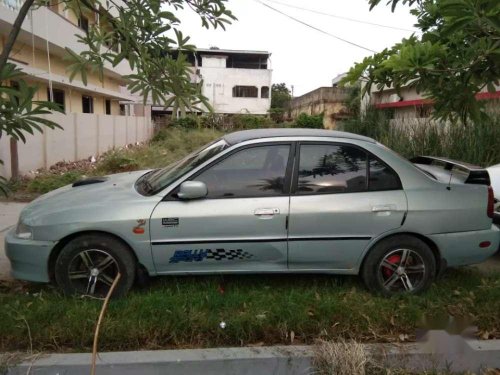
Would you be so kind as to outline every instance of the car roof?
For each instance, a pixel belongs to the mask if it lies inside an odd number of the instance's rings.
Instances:
[[[319,137],[342,138],[365,141],[367,142],[376,143],[375,139],[351,133],[339,131],[322,129],[292,128],[270,128],[268,129],[259,129],[239,131],[228,134],[223,137],[226,142],[231,145],[250,140],[265,138],[284,137]]]

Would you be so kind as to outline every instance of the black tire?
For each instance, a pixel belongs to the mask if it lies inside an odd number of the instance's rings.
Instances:
[[[367,288],[371,291],[387,296],[407,293],[416,294],[428,289],[434,280],[436,273],[436,261],[432,251],[427,244],[418,238],[410,235],[397,235],[381,241],[372,248],[367,255],[364,261],[360,274]],[[407,264],[400,263],[405,255]]]
[[[66,295],[86,295],[90,294],[99,297],[103,297],[108,293],[109,287],[119,271],[121,278],[113,293],[113,297],[120,297],[125,295],[133,285],[136,273],[136,261],[129,248],[119,240],[111,236],[100,234],[85,234],[73,239],[64,246],[57,258],[54,269],[56,282]]]

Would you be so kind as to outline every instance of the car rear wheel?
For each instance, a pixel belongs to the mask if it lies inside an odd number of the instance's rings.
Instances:
[[[366,286],[370,290],[388,296],[407,293],[414,294],[424,291],[431,285],[435,277],[436,271],[436,262],[433,253],[427,244],[421,240],[415,237],[407,235],[402,235],[389,238],[378,243],[371,249],[366,258],[361,271],[361,275]]]
[[[114,297],[122,296],[127,293],[133,284],[136,267],[136,262],[128,247],[114,237],[98,234],[89,234],[77,237],[66,244],[57,258],[55,265],[55,278],[60,288],[67,294],[89,295],[97,297],[103,297],[107,295],[114,280],[118,273],[122,274],[113,294]]]

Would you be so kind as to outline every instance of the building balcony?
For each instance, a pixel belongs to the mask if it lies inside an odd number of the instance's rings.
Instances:
[[[75,53],[80,53],[86,50],[86,45],[79,43],[76,34],[83,35],[84,31],[63,16],[43,6],[39,8],[29,12],[23,23],[17,41],[34,47],[40,50],[46,51],[48,39],[51,54],[62,57],[66,55],[65,47],[72,49]],[[23,1],[19,0],[0,0],[0,33],[3,34],[11,30],[13,24],[22,5]],[[109,63],[105,63],[105,74],[110,77],[119,80],[123,80],[122,76],[134,73],[129,66],[128,62],[124,61],[114,67]]]

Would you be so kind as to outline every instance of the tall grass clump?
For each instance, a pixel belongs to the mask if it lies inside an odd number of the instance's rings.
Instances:
[[[440,122],[430,118],[420,119],[407,119],[389,120],[384,112],[372,109],[367,111],[363,118],[357,118],[346,121],[341,124],[342,130],[368,136],[373,138],[406,157],[411,157],[419,155],[426,155],[446,157],[482,166],[488,166],[500,163],[500,115],[491,116],[491,120],[482,122],[458,123]]]
[[[315,354],[313,358],[313,365],[318,375],[342,375],[346,374],[357,375],[365,375],[367,366],[370,360],[365,350],[363,345],[355,341],[347,341],[341,339],[337,341],[330,341],[320,340],[315,347]]]

